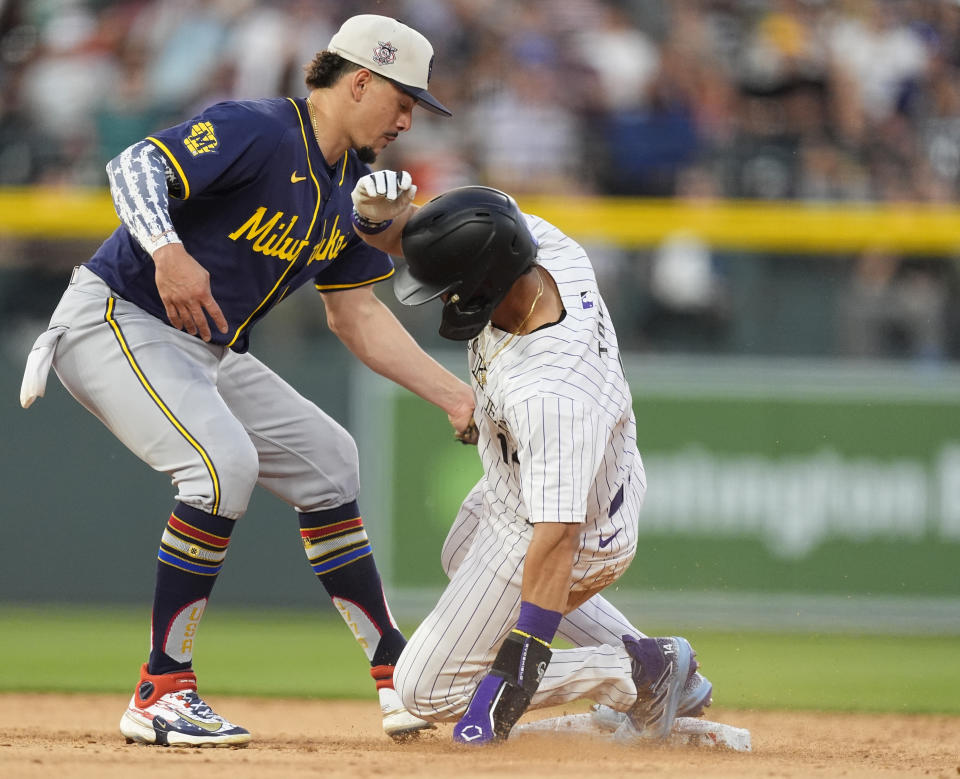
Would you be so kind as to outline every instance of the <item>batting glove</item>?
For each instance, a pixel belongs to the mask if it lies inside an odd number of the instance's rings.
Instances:
[[[37,338],[28,357],[21,385],[20,400],[22,406],[25,410],[38,398],[44,396],[48,376],[59,340],[66,332],[68,328],[64,326],[54,326],[43,333]]]
[[[380,223],[390,221],[403,213],[416,195],[417,186],[413,184],[411,175],[406,171],[399,172],[386,170],[372,173],[359,179],[351,194],[355,211],[362,219],[372,223]]]

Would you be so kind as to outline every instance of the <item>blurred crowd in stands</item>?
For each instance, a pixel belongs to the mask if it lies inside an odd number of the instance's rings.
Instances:
[[[960,167],[960,4],[951,0],[676,0],[672,2],[585,0],[393,0],[365,3],[325,0],[26,0],[0,3],[0,172],[4,185],[59,180],[82,184],[103,184],[105,161],[134,139],[220,99],[304,93],[302,66],[324,45],[343,18],[361,9],[395,15],[425,32],[438,50],[432,90],[457,113],[449,122],[418,114],[419,129],[396,147],[430,191],[481,179],[516,192],[567,189],[629,195],[673,195],[691,187],[711,186],[721,195],[770,198],[945,200],[956,196]]]
[[[154,129],[172,124],[221,99],[305,94],[302,67],[326,43],[344,17],[364,11],[396,16],[427,34],[437,50],[431,91],[456,113],[452,121],[417,112],[414,131],[391,147],[382,164],[409,169],[426,193],[466,183],[486,183],[517,193],[781,199],[953,202],[960,187],[960,0],[369,0],[0,0],[0,186],[44,183],[103,186],[105,161]],[[948,311],[955,275],[950,263],[917,264],[871,251],[850,266],[851,303],[863,302],[840,351],[869,354],[893,350],[856,335],[857,322],[897,312],[939,322],[932,335],[900,321],[899,350],[936,359],[952,352]],[[722,333],[731,302],[723,298],[722,264],[704,247],[678,242],[645,258],[647,302],[636,345],[678,311],[695,314],[705,333]]]

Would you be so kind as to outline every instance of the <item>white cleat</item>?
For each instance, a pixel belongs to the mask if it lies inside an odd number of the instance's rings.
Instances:
[[[433,724],[414,715],[404,708],[398,694],[393,688],[381,687],[378,691],[383,719],[383,730],[390,737],[396,741],[404,741],[418,737],[421,731],[436,728]]]
[[[217,747],[244,747],[250,742],[250,733],[244,728],[234,725],[214,712],[198,694],[195,674],[191,671],[160,675],[148,675],[145,663],[141,670],[141,679],[120,722],[120,731],[129,743],[166,746]]]

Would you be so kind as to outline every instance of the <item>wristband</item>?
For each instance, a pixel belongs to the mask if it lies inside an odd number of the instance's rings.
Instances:
[[[163,246],[175,243],[182,243],[182,242],[175,229],[171,228],[164,231],[147,236],[136,236],[141,245],[148,254],[152,257],[155,252]]]
[[[534,637],[549,646],[554,638],[562,618],[562,614],[557,611],[548,610],[527,601],[521,601],[520,611],[515,631]]]
[[[379,222],[371,220],[363,216],[354,208],[351,215],[351,220],[354,226],[358,231],[368,235],[373,235],[385,231],[392,223],[392,219],[385,220]]]

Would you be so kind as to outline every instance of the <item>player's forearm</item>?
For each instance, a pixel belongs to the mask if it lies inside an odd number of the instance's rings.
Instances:
[[[534,525],[533,537],[528,548],[524,565],[521,589],[522,600],[551,611],[565,612],[569,596],[574,557],[579,544],[582,526],[578,524],[541,522]]]
[[[580,524],[540,523],[534,525],[533,537],[525,555],[522,583],[522,597],[517,623],[503,641],[487,675],[476,689],[466,712],[454,728],[454,739],[459,742],[479,744],[505,740],[513,726],[528,707],[553,656],[550,647],[560,622],[569,590],[574,555],[578,545]]]
[[[382,337],[376,345],[368,344],[365,358],[361,358],[371,369],[404,387],[453,416],[468,400],[472,407],[473,392],[467,385],[424,352],[398,323],[398,330],[391,333],[382,333]]]
[[[402,247],[401,240],[403,228],[418,207],[411,203],[404,212],[393,220],[388,228],[379,233],[369,234],[357,229],[357,234],[368,244],[387,253],[397,257],[402,257]]]
[[[455,415],[466,404],[472,408],[473,394],[469,386],[443,367],[423,351],[389,309],[368,289],[349,292],[328,293],[323,297],[327,302],[329,326],[350,351],[372,370],[406,388],[442,409],[449,415]]]

